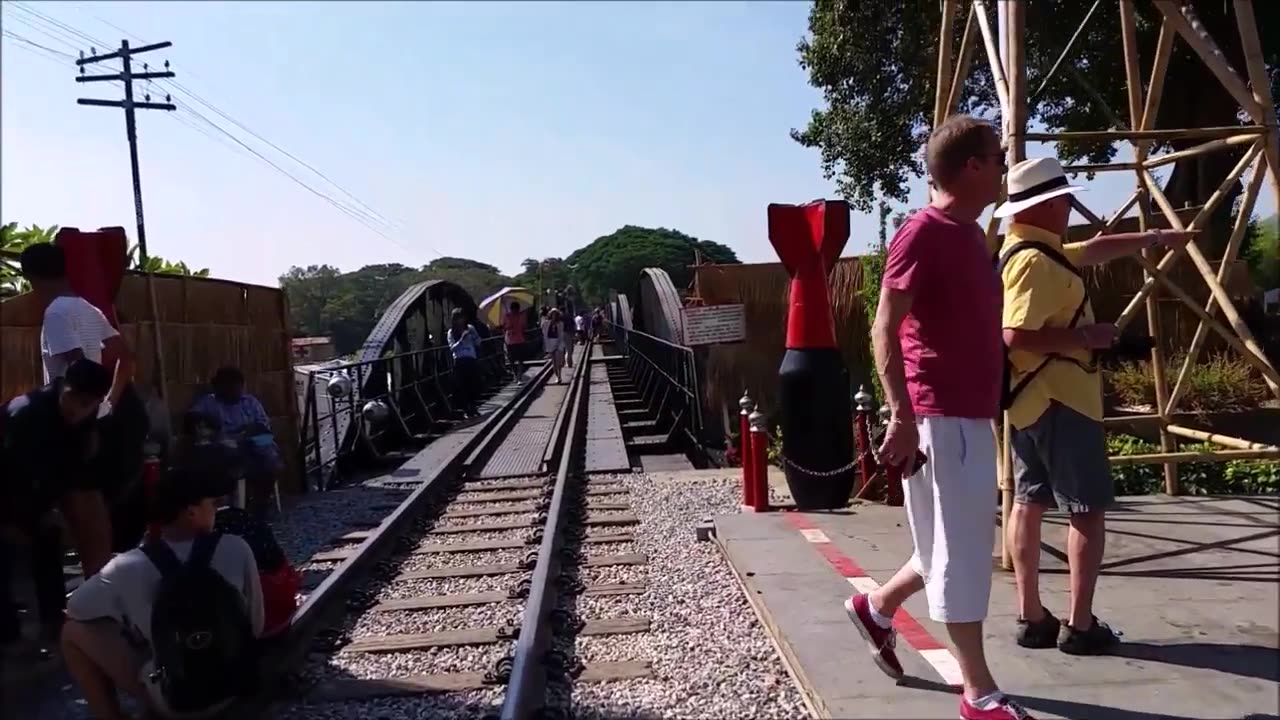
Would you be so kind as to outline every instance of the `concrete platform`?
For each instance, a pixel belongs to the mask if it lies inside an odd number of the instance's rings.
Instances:
[[[1132,720],[1269,717],[1280,716],[1280,503],[1274,498],[1157,497],[1125,498],[1110,516],[1107,554],[1095,605],[1097,616],[1124,634],[1123,644],[1112,657],[1077,658],[1052,650],[1025,650],[1012,639],[1017,612],[1012,573],[996,569],[986,634],[988,662],[1002,687],[1020,699],[1037,718],[1086,718],[1090,720]],[[715,519],[717,539],[818,715],[837,718],[957,718],[959,671],[947,647],[946,627],[929,619],[923,595],[911,599],[897,618],[900,657],[909,676],[899,686],[874,667],[863,641],[846,616],[841,603],[855,587],[866,588],[887,580],[912,552],[903,509],[861,504],[841,512],[726,515]],[[1052,514],[1045,519],[1041,585],[1045,606],[1061,617],[1067,612],[1066,517]]]

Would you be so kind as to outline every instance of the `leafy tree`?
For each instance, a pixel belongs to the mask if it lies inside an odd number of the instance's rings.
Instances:
[[[547,289],[556,290],[562,290],[567,286],[573,284],[572,270],[564,259],[551,257],[540,260],[528,258],[521,263],[522,271],[513,278],[513,283],[518,286],[526,287],[537,293]]]
[[[292,330],[296,336],[331,336],[338,352],[344,354],[354,351],[362,344],[387,307],[409,287],[420,282],[437,279],[450,281],[462,287],[477,301],[510,283],[494,266],[462,258],[438,258],[420,269],[397,264],[370,265],[347,273],[327,264],[292,268],[278,279],[289,300]]]
[[[636,299],[641,270],[650,267],[660,267],[668,272],[677,288],[686,287],[692,278],[690,268],[700,255],[704,262],[727,264],[740,262],[731,248],[718,243],[700,240],[675,230],[663,228],[654,229],[628,225],[609,235],[601,237],[570,255],[565,262],[573,268],[571,276],[581,296],[592,304],[605,301],[611,288]]]
[[[128,267],[131,269],[158,274],[180,275],[194,277],[207,277],[211,274],[208,268],[193,270],[182,261],[172,262],[158,256],[152,255],[148,256],[144,264],[138,261],[138,246],[134,245],[129,248],[128,255]]]
[[[940,10],[938,0],[902,0],[898,2],[864,2],[860,0],[816,0],[809,15],[809,35],[798,44],[799,64],[808,72],[810,84],[824,93],[824,107],[813,111],[806,128],[792,131],[792,137],[804,146],[818,149],[825,176],[836,181],[843,196],[864,213],[881,194],[899,202],[907,200],[909,178],[922,174],[920,150],[929,128],[934,101]],[[1091,130],[1113,126],[1127,118],[1127,94],[1116,3],[1103,3],[1061,67],[1029,104],[1030,117],[1055,131]],[[1171,128],[1236,125],[1238,105],[1181,39],[1171,59],[1156,127]],[[1027,79],[1028,93],[1035,93],[1093,4],[1076,0],[1040,0],[1025,3]],[[1177,162],[1164,190],[1175,207],[1203,202],[1224,179],[1243,151],[1212,153]],[[1217,0],[1194,0],[1194,11],[1234,68],[1245,68],[1231,4]],[[994,117],[999,107],[984,50],[980,44],[960,98],[958,111]],[[1274,98],[1280,97],[1280,2],[1254,2],[1265,63],[1269,66]],[[1150,71],[1161,16],[1150,0],[1135,0],[1140,54],[1144,76]],[[1109,144],[1060,143],[1057,152],[1064,161],[1107,162],[1118,148]],[[1215,218],[1215,231],[1229,222],[1230,197]],[[953,47],[957,47],[964,28],[964,15],[959,13]],[[1174,149],[1183,149],[1201,140],[1170,142]]]
[[[1254,282],[1262,291],[1280,287],[1280,213],[1263,220],[1250,222],[1241,256],[1248,266]]]
[[[18,262],[21,252],[30,245],[53,242],[59,228],[55,225],[44,228],[34,225],[29,226],[25,229],[20,229],[17,223],[8,223],[0,227],[0,297],[17,294],[27,290],[27,282],[22,278]]]

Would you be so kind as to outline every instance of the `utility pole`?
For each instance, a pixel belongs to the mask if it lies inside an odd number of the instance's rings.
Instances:
[[[140,181],[136,131],[135,109],[148,109],[174,111],[176,107],[167,94],[164,103],[151,103],[149,93],[142,102],[134,101],[133,81],[167,78],[174,78],[174,73],[168,70],[168,61],[164,62],[165,72],[148,72],[145,64],[143,73],[133,73],[132,68],[132,56],[171,47],[172,43],[168,41],[131,49],[127,40],[122,40],[120,48],[116,51],[101,55],[96,55],[96,49],[91,48],[92,56],[79,58],[75,64],[80,67],[80,75],[75,79],[78,83],[119,81],[123,82],[125,98],[121,101],[80,98],[76,101],[81,105],[121,108],[125,110],[126,129],[129,145],[137,229],[138,261],[140,267],[144,267],[148,256]],[[85,66],[119,58],[122,62],[122,72],[118,74],[89,75],[85,74]]]

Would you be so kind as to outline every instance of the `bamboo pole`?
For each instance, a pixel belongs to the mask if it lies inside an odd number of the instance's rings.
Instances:
[[[1003,27],[1005,35],[1001,40],[1005,55],[1009,94],[1008,112],[1004,116],[1004,137],[1009,167],[1026,158],[1027,91],[1024,34],[1025,22],[1025,6],[1021,3],[1000,3],[999,11],[1005,13]],[[1012,429],[1008,413],[1003,413],[1002,441],[1000,445],[1000,482],[1002,526],[1001,541],[1001,566],[1006,570],[1013,570],[1012,552],[1008,536],[1012,528],[1011,517],[1013,506],[1013,469],[1011,441]]]
[[[1131,172],[1136,171],[1142,167],[1141,163],[1133,162],[1117,162],[1115,163],[1079,164],[1063,166],[1063,172],[1069,174],[1127,171]]]
[[[1239,450],[1259,450],[1280,451],[1280,447],[1267,444],[1254,442],[1231,436],[1203,431],[1176,425],[1168,425],[1166,428],[1169,432],[1189,439],[1216,444],[1226,447]]]
[[[1152,3],[1176,31],[1192,48],[1206,66],[1215,76],[1226,90],[1256,123],[1266,125],[1261,109],[1241,78],[1226,60],[1220,49],[1197,19],[1194,28],[1188,16],[1190,9],[1180,3],[1166,2]]]
[[[1280,129],[1271,92],[1269,77],[1267,73],[1259,41],[1257,23],[1254,13],[1252,0],[1235,0],[1236,20],[1246,61],[1246,67],[1252,90],[1252,95],[1262,111],[1262,122],[1270,128],[1266,142],[1266,157],[1271,170],[1272,185],[1277,205],[1280,206]]]
[[[1201,225],[1206,223],[1219,204],[1224,200],[1239,178],[1248,167],[1247,156],[1242,158],[1202,207],[1190,224],[1184,226],[1180,221],[1176,224],[1170,224],[1175,229],[1200,229]],[[1135,316],[1140,306],[1154,287],[1155,281],[1149,277],[1131,300],[1115,323],[1122,331]],[[1178,250],[1167,253],[1158,264],[1160,270],[1166,272],[1179,260],[1184,251]]]
[[[1150,158],[1144,161],[1143,166],[1150,170],[1185,159],[1198,156],[1212,152],[1236,147],[1240,145],[1255,143],[1266,136],[1256,134],[1242,134],[1223,138],[1216,139],[1187,149],[1167,153]]]
[[[1264,378],[1275,396],[1280,400],[1280,377],[1268,361],[1264,352],[1241,317],[1228,293],[1215,276],[1213,269],[1193,238],[1186,243],[1186,250],[1213,296],[1217,297],[1222,312],[1243,343],[1261,364],[1257,365],[1263,373]],[[1139,173],[1153,198],[1172,223],[1178,216],[1148,170],[1144,170]],[[1194,304],[1195,310],[1202,312],[1198,304]]]
[[[1171,294],[1181,301],[1214,330],[1235,350],[1248,362],[1254,366],[1271,384],[1280,381],[1280,376],[1261,354],[1255,353],[1246,341],[1204,310],[1191,296],[1145,257],[1138,255],[1136,258],[1141,265],[1169,290]]]
[[[959,52],[959,60],[954,70],[947,98],[944,118],[954,112],[956,108],[968,77],[973,58],[977,45],[977,35],[978,31],[975,5],[970,4]]]
[[[1265,459],[1280,459],[1280,449],[1274,450],[1255,450],[1231,450],[1189,451],[1121,456],[1113,456],[1109,458],[1111,466],[1122,465],[1153,464],[1168,462],[1208,462],[1238,460]]]
[[[1158,102],[1149,106],[1143,103],[1135,18],[1132,2],[1119,0],[1123,50],[1125,58],[1126,81],[1131,127],[1136,130],[1142,130],[1146,109],[1150,107],[1158,111]],[[1150,353],[1150,361],[1157,414],[1167,422],[1168,414],[1168,390],[1163,351],[1163,332],[1156,293],[1151,292],[1145,302],[1149,336],[1154,341]],[[1142,181],[1137,179],[1137,188],[1139,195],[1139,228],[1144,232],[1149,228],[1151,216],[1149,198],[1142,191]],[[1177,467],[1175,463],[1164,463],[1163,468],[1166,494],[1177,495],[1179,491]],[[1159,437],[1162,452],[1168,453],[1176,450],[1176,441],[1164,428],[1162,422]],[[1134,148],[1135,158],[1140,170],[1146,161],[1147,143],[1137,142]],[[1150,92],[1159,100],[1163,92],[1163,75],[1153,70],[1153,76],[1159,75],[1160,85],[1151,87]],[[1150,265],[1153,253],[1151,249],[1142,249],[1141,258]]]
[[[1237,256],[1246,235],[1251,213],[1257,199],[1265,173],[1260,146],[1255,146],[1251,153],[1254,158],[1254,173],[1243,194],[1240,209],[1220,263],[1217,276],[1220,281],[1225,279]],[[1198,325],[1190,345],[1170,398],[1170,412],[1174,411],[1188,386],[1190,371],[1197,359],[1208,336],[1208,329],[1203,322]],[[1217,310],[1217,300],[1211,295],[1204,310],[1211,315]]]
[[[1146,97],[1140,125],[1138,131],[1149,131],[1154,127],[1160,108],[1168,65],[1176,37],[1176,33],[1167,21],[1163,21],[1158,39],[1152,71],[1148,85],[1148,93]],[[1148,149],[1148,142],[1138,140],[1137,147],[1144,150]]]
[[[933,117],[933,127],[938,127],[945,119],[948,113],[947,106],[952,80],[952,40],[953,28],[956,12],[956,0],[942,0],[942,13],[939,40],[935,89],[935,101]]]
[[[1031,132],[1026,135],[1027,141],[1047,142],[1072,140],[1086,142],[1138,140],[1164,141],[1228,137],[1240,134],[1260,134],[1268,132],[1268,128],[1262,125],[1243,125],[1238,126],[1195,128],[1135,130],[1130,129],[1093,131]]]
[[[982,35],[988,60],[996,86],[996,90],[1003,114],[1008,112],[1009,104],[1009,89],[1002,54],[998,51],[999,46],[996,39],[992,33],[985,0],[975,0],[973,2],[980,31]]]

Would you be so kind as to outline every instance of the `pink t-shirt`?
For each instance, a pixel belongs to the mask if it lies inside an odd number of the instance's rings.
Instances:
[[[999,412],[1004,357],[1001,333],[1002,285],[986,246],[984,233],[976,223],[956,220],[937,208],[929,207],[914,214],[900,227],[889,247],[881,285],[913,294],[912,308],[898,330],[910,398],[916,415],[973,418],[996,418]]]

